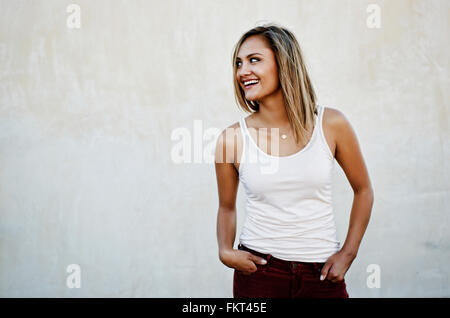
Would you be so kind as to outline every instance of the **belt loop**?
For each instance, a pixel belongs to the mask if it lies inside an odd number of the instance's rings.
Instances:
[[[320,273],[322,270],[324,263],[319,263],[321,262],[315,264],[317,264],[317,269],[316,270]]]
[[[319,266],[317,262],[312,263],[314,264],[314,269],[317,273],[318,272]]]

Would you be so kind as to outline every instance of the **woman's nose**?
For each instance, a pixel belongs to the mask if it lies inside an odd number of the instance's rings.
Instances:
[[[238,74],[241,76],[246,76],[250,74],[251,74],[251,73],[250,69],[245,65],[247,64],[243,64],[239,70],[238,69]]]

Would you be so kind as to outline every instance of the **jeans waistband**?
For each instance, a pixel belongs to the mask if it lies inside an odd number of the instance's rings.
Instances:
[[[308,272],[316,274],[320,274],[321,269],[325,263],[323,262],[310,262],[290,261],[284,260],[274,257],[270,254],[265,254],[251,249],[239,243],[238,249],[247,251],[257,256],[264,258],[267,262],[266,266],[275,267],[281,270],[291,272],[295,271]]]

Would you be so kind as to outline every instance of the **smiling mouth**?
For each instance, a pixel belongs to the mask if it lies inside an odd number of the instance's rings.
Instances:
[[[246,81],[242,84],[244,84],[245,89],[248,89],[253,87],[257,85],[258,83],[259,85],[259,80],[248,80],[250,81]]]

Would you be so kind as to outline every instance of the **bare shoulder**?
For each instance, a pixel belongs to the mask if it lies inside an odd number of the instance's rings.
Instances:
[[[239,129],[240,127],[240,123],[239,121],[227,127],[226,129],[231,129],[235,130],[238,134],[239,132],[237,131],[241,130]]]
[[[346,118],[342,111],[339,110],[335,108],[328,107],[324,107],[324,112],[323,116],[324,122],[325,122],[330,125],[339,124],[339,122],[346,121]]]
[[[350,123],[346,117],[343,112],[337,109],[329,107],[324,107],[323,120],[323,129],[326,140],[328,144],[333,157],[336,157],[337,151],[338,148],[342,147],[342,144],[348,142],[349,133],[352,134],[352,131]]]
[[[328,107],[324,107],[323,121],[325,126],[329,129],[331,133],[334,137],[338,137],[336,134],[345,132],[347,130],[351,129],[351,125],[348,119],[343,112],[335,108]]]
[[[340,111],[332,108],[329,108],[323,113],[328,115],[328,123],[333,130],[336,137],[336,151],[335,158],[344,171],[355,193],[361,190],[369,189],[373,197],[373,192],[368,173],[356,133],[347,117]]]
[[[221,134],[226,142],[228,147],[230,146],[233,147],[235,146],[235,139],[240,137],[241,135],[240,122],[238,121],[224,129]]]
[[[239,142],[241,138],[241,134],[240,125],[239,121],[222,130],[220,134],[217,139],[216,150],[215,156],[216,162],[221,163],[225,162],[228,163],[234,163],[236,159],[235,155],[238,151]]]

